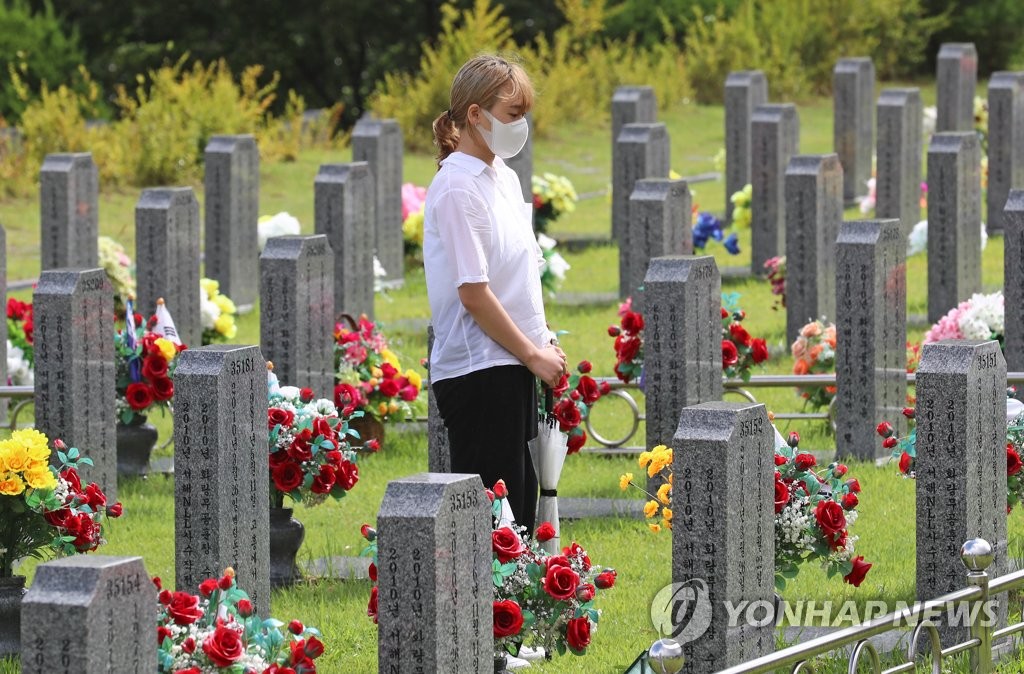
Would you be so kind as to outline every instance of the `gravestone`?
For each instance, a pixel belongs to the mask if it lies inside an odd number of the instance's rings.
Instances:
[[[205,149],[205,247],[205,276],[219,282],[221,291],[234,301],[240,312],[252,310],[258,288],[257,274],[258,242],[257,222],[259,215],[259,153],[254,137],[250,135],[220,135],[211,137]]]
[[[784,254],[786,241],[784,175],[790,158],[798,153],[799,139],[799,120],[795,104],[768,104],[755,107],[751,122],[752,248],[751,268],[754,275],[765,274],[764,264],[767,259]]]
[[[629,222],[629,200],[637,181],[646,178],[667,178],[670,171],[670,142],[666,127],[661,123],[633,123],[624,125],[618,137],[613,168],[613,185],[612,190],[613,210],[612,229],[613,239],[620,240]]]
[[[1024,189],[1014,189],[1010,191],[1004,212],[1004,230],[1005,234],[1004,247],[1004,352],[1008,370],[1014,372],[1024,371],[1024,268],[1020,263],[1024,258]]]
[[[678,421],[678,411],[685,407],[722,398],[721,316],[721,281],[719,271],[712,256],[668,256],[651,259],[644,282],[644,378],[646,405],[646,451],[670,441]],[[660,483],[656,475],[648,484],[656,490]]]
[[[836,324],[836,456],[869,460],[887,456],[890,451],[883,448],[874,429],[883,419],[893,424],[899,436],[905,434],[906,422],[901,412],[906,403],[906,288],[905,243],[897,220],[882,220],[842,222],[836,246]]]
[[[220,344],[189,349],[181,353],[175,373],[174,439],[175,493],[175,555],[176,587],[193,592],[205,578],[219,577],[228,566],[235,569],[238,584],[251,596],[258,615],[270,615],[269,558],[268,438],[266,422],[268,399],[266,362],[258,347]]]
[[[358,316],[363,313],[372,318],[374,314],[374,271],[373,264],[375,211],[374,180],[368,164],[363,161],[347,164],[326,164],[321,166],[315,180],[315,232],[326,235],[334,256],[334,295],[336,310]]]
[[[651,178],[637,181],[630,197],[628,226],[623,230],[619,243],[619,299],[633,296],[635,311],[642,311],[642,287],[650,260],[657,257],[692,254],[691,198],[689,188],[685,180],[672,180],[665,178]]]
[[[928,321],[934,323],[960,302],[981,290],[981,249],[980,234],[981,220],[980,147],[977,134],[973,132],[948,132],[934,134],[928,153],[928,183],[929,187],[928,212]]]
[[[877,166],[876,189],[876,217],[880,219],[898,218],[903,236],[907,236],[920,219],[921,212],[920,199],[921,186],[922,128],[923,110],[919,90],[915,88],[883,90],[878,100],[877,111],[877,139],[876,148]]]
[[[427,391],[428,411],[428,471],[432,473],[447,473],[451,471],[451,464],[449,440],[447,429],[441,416],[432,389]],[[428,324],[427,353],[428,362],[427,367],[429,385],[429,359],[432,352],[435,337],[432,325]]]
[[[274,363],[275,373],[284,384],[311,388],[317,398],[333,399],[334,379],[334,269],[333,254],[325,235],[272,237],[268,240],[260,259],[260,345],[263,356]]]
[[[655,123],[657,113],[657,103],[653,87],[647,86],[619,86],[614,90],[611,106],[611,122],[612,126],[611,145],[611,158],[613,170],[617,163],[618,139],[622,129],[626,124],[641,123]],[[615,209],[614,192],[613,194],[613,220]],[[630,197],[628,192],[624,198]]]
[[[1003,228],[1004,209],[1011,188],[1024,188],[1024,72],[1003,72],[992,73],[988,88],[988,171],[986,223],[988,233],[1002,232]]]
[[[33,296],[35,364],[34,398],[35,408],[35,427],[51,440],[61,439],[70,447],[76,447],[94,463],[79,469],[84,482],[97,482],[103,489],[110,505],[117,501],[115,390],[116,386],[113,338],[113,293],[107,276],[103,269],[57,269],[42,271]]]
[[[843,214],[844,169],[837,154],[793,156],[786,170],[784,192],[786,205],[786,326],[787,344],[791,344],[796,340],[803,325],[821,316],[835,319],[835,244]]]
[[[22,638],[21,671],[25,674],[56,674],[66,672],[78,674],[97,674],[113,672],[120,674],[147,674],[153,671],[158,658],[154,635],[158,606],[155,587],[149,577],[141,557],[116,557],[100,555],[76,555],[45,563],[38,567],[32,584],[22,603]]]
[[[373,177],[375,206],[374,248],[377,258],[385,270],[384,283],[392,287],[401,286],[404,280],[404,257],[402,223],[402,206],[401,191],[403,171],[403,135],[397,120],[390,119],[382,120],[363,118],[356,123],[352,133],[352,162],[367,162]]]
[[[872,173],[873,137],[874,126],[873,109],[875,77],[874,65],[870,58],[840,58],[833,71],[834,123],[833,135],[835,151],[843,168],[843,200],[851,204],[859,196],[867,193],[867,182]]]
[[[696,592],[702,585],[708,601],[698,603],[690,622],[673,620],[673,637],[682,642],[688,671],[709,674],[774,651],[774,511],[771,505],[774,491],[774,433],[763,404],[716,401],[683,408],[673,439],[673,473],[678,496],[673,496],[672,566],[673,586]],[[761,621],[756,626],[741,618],[736,625],[730,624],[727,602],[735,604],[744,600],[761,609],[751,609]],[[672,610],[674,619],[679,597],[674,595]]]
[[[449,672],[489,674],[493,671],[491,510],[479,475],[421,473],[389,482],[378,515],[378,672],[390,674]]]
[[[40,171],[41,269],[68,268],[91,268],[98,265],[98,172],[91,153],[61,153],[46,155]]]
[[[521,186],[524,202],[532,204],[533,200],[532,184],[533,168],[533,140],[534,132],[532,112],[528,112],[525,116],[530,130],[526,143],[520,152],[512,158],[504,160],[506,164],[516,172]]]
[[[937,58],[937,113],[936,132],[971,131],[974,126],[974,99],[977,82],[977,52],[973,43],[942,43]]]
[[[138,294],[137,308],[146,318],[155,311],[157,299],[163,298],[174,320],[179,337],[187,346],[198,346],[201,340],[202,328],[200,309],[200,229],[199,206],[191,187],[145,189],[135,209]]]
[[[924,345],[916,382],[917,451],[914,467],[916,474],[916,589],[919,600],[929,599],[967,586],[959,556],[960,546],[968,539],[983,538],[993,544],[993,562],[987,572],[994,578],[1007,573],[1006,419],[1006,366],[997,341],[948,340]],[[957,643],[967,638],[967,628],[952,629],[947,625],[941,630],[943,643]],[[995,596],[989,598],[999,603],[999,621],[1005,623],[1006,601]]]
[[[731,201],[731,196],[751,182],[751,121],[755,107],[768,103],[768,93],[767,82],[762,71],[733,71],[728,75],[725,85],[726,198],[726,223],[731,223],[734,205]]]

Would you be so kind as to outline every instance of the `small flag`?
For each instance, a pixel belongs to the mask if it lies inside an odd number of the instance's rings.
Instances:
[[[138,349],[136,326],[134,316],[134,310],[133,301],[130,299],[126,301],[126,310],[124,338],[125,345],[133,352]],[[137,382],[141,381],[141,360],[137,354],[129,359],[129,377],[132,382]]]
[[[166,306],[163,298],[158,298],[155,312],[156,322],[152,332],[167,339],[176,345],[182,344],[169,311]]]

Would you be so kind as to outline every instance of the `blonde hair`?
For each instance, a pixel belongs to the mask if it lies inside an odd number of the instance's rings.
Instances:
[[[521,105],[524,114],[532,108],[534,92],[530,78],[520,64],[497,55],[483,54],[473,58],[463,65],[454,78],[450,92],[450,108],[436,117],[433,123],[434,144],[438,147],[437,158],[438,165],[457,148],[461,133],[466,128],[469,107],[475,103],[488,110],[499,100],[516,101]],[[511,92],[502,92],[510,82],[512,86]]]

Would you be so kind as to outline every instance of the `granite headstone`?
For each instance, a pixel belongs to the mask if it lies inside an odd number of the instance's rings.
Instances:
[[[755,108],[751,119],[752,251],[751,269],[754,275],[764,275],[764,264],[767,259],[784,254],[786,237],[785,226],[784,175],[790,158],[798,153],[799,139],[799,120],[795,104],[765,104]]]
[[[755,107],[768,103],[768,91],[767,82],[763,71],[732,71],[727,77],[725,88],[726,197],[726,222],[731,224],[734,205],[731,201],[731,195],[742,189],[751,182],[751,121]]]
[[[629,223],[622,233],[619,243],[619,298],[633,297],[635,310],[642,311],[643,304],[641,288],[651,259],[664,256],[692,254],[691,199],[689,188],[685,180],[672,180],[665,178],[650,178],[637,181],[631,195],[628,209]]]
[[[893,424],[899,436],[905,433],[906,425],[902,412],[906,399],[906,287],[905,242],[897,220],[845,221],[841,226],[836,246],[836,306],[840,308],[836,317],[836,450],[838,456],[870,460],[888,455],[875,432],[875,425],[884,420]]]
[[[432,389],[427,391],[428,407],[428,427],[427,431],[428,445],[428,471],[432,473],[446,473],[451,471],[451,463],[449,439],[447,429],[439,411],[435,397]],[[432,352],[434,341],[434,333],[432,325],[428,325],[427,351],[428,357],[427,367],[429,383],[429,359]]]
[[[1024,371],[1024,266],[1020,265],[1024,257],[1024,189],[1014,189],[1010,191],[1004,212],[1004,335],[1004,352],[1008,370],[1015,372]]]
[[[874,148],[874,119],[873,110],[875,78],[875,70],[871,58],[860,57],[839,59],[833,71],[834,123],[833,131],[834,149],[843,168],[843,200],[849,204],[859,196],[867,193],[867,182],[872,173],[872,156]]]
[[[175,495],[175,567],[176,587],[192,591],[206,578],[219,577],[228,566],[235,568],[238,585],[248,592],[259,615],[269,615],[270,599],[269,558],[268,438],[266,417],[268,408],[267,369],[259,347],[220,344],[189,349],[181,353],[175,373],[174,436]]]
[[[21,671],[25,674],[107,674],[147,674],[154,671],[157,660],[157,649],[154,634],[158,606],[155,588],[140,557],[117,557],[98,555],[76,555],[45,563],[38,567],[32,584],[22,603],[22,638]]]
[[[98,172],[91,153],[61,153],[46,155],[40,171],[41,269],[68,268],[91,268],[98,265]]]
[[[219,135],[211,137],[205,149],[205,175],[204,179],[205,201],[205,276],[220,282],[220,291],[232,298],[241,313],[252,310],[258,288],[257,274],[258,242],[257,222],[259,215],[259,153],[254,137],[250,135]]]
[[[275,373],[284,384],[311,388],[317,398],[333,399],[334,381],[334,266],[333,255],[326,236],[322,235],[273,237],[268,240],[260,259],[260,345],[263,356],[275,364]]]
[[[936,322],[951,309],[981,290],[981,216],[980,147],[977,134],[972,131],[939,133],[933,136],[928,153],[928,319],[932,323]]]
[[[447,672],[486,674],[493,672],[494,641],[492,631],[492,556],[490,507],[479,475],[423,473],[389,482],[378,515],[378,671],[384,674],[423,674]]]
[[[611,106],[611,123],[612,127],[611,144],[611,150],[612,172],[617,164],[618,140],[622,129],[626,124],[641,123],[655,123],[657,113],[657,103],[653,87],[647,86],[619,86],[614,90]],[[615,211],[615,202],[613,194],[613,220]],[[629,199],[628,191],[624,198]]]
[[[773,598],[775,537],[773,501],[774,485],[774,433],[763,404],[717,401],[683,408],[673,439],[673,472],[676,489],[673,499],[672,562],[673,585],[695,593],[701,586],[709,601],[698,602],[690,622],[673,620],[674,637],[682,643],[689,672],[709,674],[773,652],[775,643]],[[727,604],[748,601],[751,613],[763,619],[752,625],[743,619],[731,625]],[[685,630],[707,626],[704,632],[691,635]]]
[[[824,155],[797,155],[791,159],[786,170],[784,191],[786,204],[786,328],[787,344],[792,344],[796,339],[802,326],[810,321],[823,316],[833,319],[835,314],[835,244],[843,214],[843,198],[844,170],[836,153]]]
[[[372,319],[374,312],[374,269],[373,265],[375,209],[376,209],[374,179],[367,162],[355,162],[348,164],[327,164],[321,166],[315,180],[315,232],[326,235],[334,255],[334,295],[336,310],[357,316],[365,314]]]
[[[613,169],[613,208],[612,233],[615,240],[620,240],[629,222],[629,201],[637,181],[646,178],[667,178],[670,171],[670,142],[666,126],[661,123],[631,123],[623,126],[618,138]]]
[[[521,186],[524,202],[532,204],[533,198],[532,186],[533,166],[533,142],[534,132],[532,112],[528,112],[525,116],[530,130],[526,143],[518,154],[503,161],[516,172]]]
[[[974,99],[977,82],[977,52],[974,43],[942,43],[937,58],[937,109],[936,132],[971,131],[974,125]]]
[[[902,232],[905,237],[920,219],[921,212],[920,199],[921,186],[922,130],[923,109],[919,90],[915,88],[883,90],[878,100],[877,111],[877,140],[876,147],[877,167],[876,190],[876,217],[882,219],[894,218],[899,220]]]
[[[81,467],[83,481],[99,483],[111,504],[117,501],[116,441],[115,432],[115,370],[113,338],[113,295],[110,283],[103,269],[55,269],[42,272],[33,296],[35,369],[35,427],[53,440],[61,439],[70,447],[77,447],[94,465]]]
[[[200,302],[200,227],[199,206],[191,187],[144,189],[135,210],[138,299],[135,307],[145,317],[155,311],[157,300],[162,297],[174,320],[175,327],[182,342],[189,346],[199,346],[202,333]]]
[[[1002,232],[1003,228],[1004,207],[1011,189],[1024,187],[1024,71],[1012,72],[1001,71],[992,74],[988,87],[988,171],[986,224],[988,233]]]
[[[375,219],[374,247],[377,257],[385,272],[383,283],[392,286],[400,286],[404,280],[404,259],[402,223],[402,204],[401,191],[403,171],[403,141],[402,130],[396,120],[363,118],[356,123],[352,133],[352,162],[367,162],[374,179]]]

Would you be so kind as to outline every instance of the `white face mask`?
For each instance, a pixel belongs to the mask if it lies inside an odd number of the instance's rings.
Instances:
[[[529,134],[529,126],[525,117],[519,119],[509,123],[504,123],[498,120],[486,110],[481,110],[491,123],[491,130],[485,129],[478,125],[477,127],[489,149],[497,156],[503,159],[508,159],[517,155],[525,145]]]

